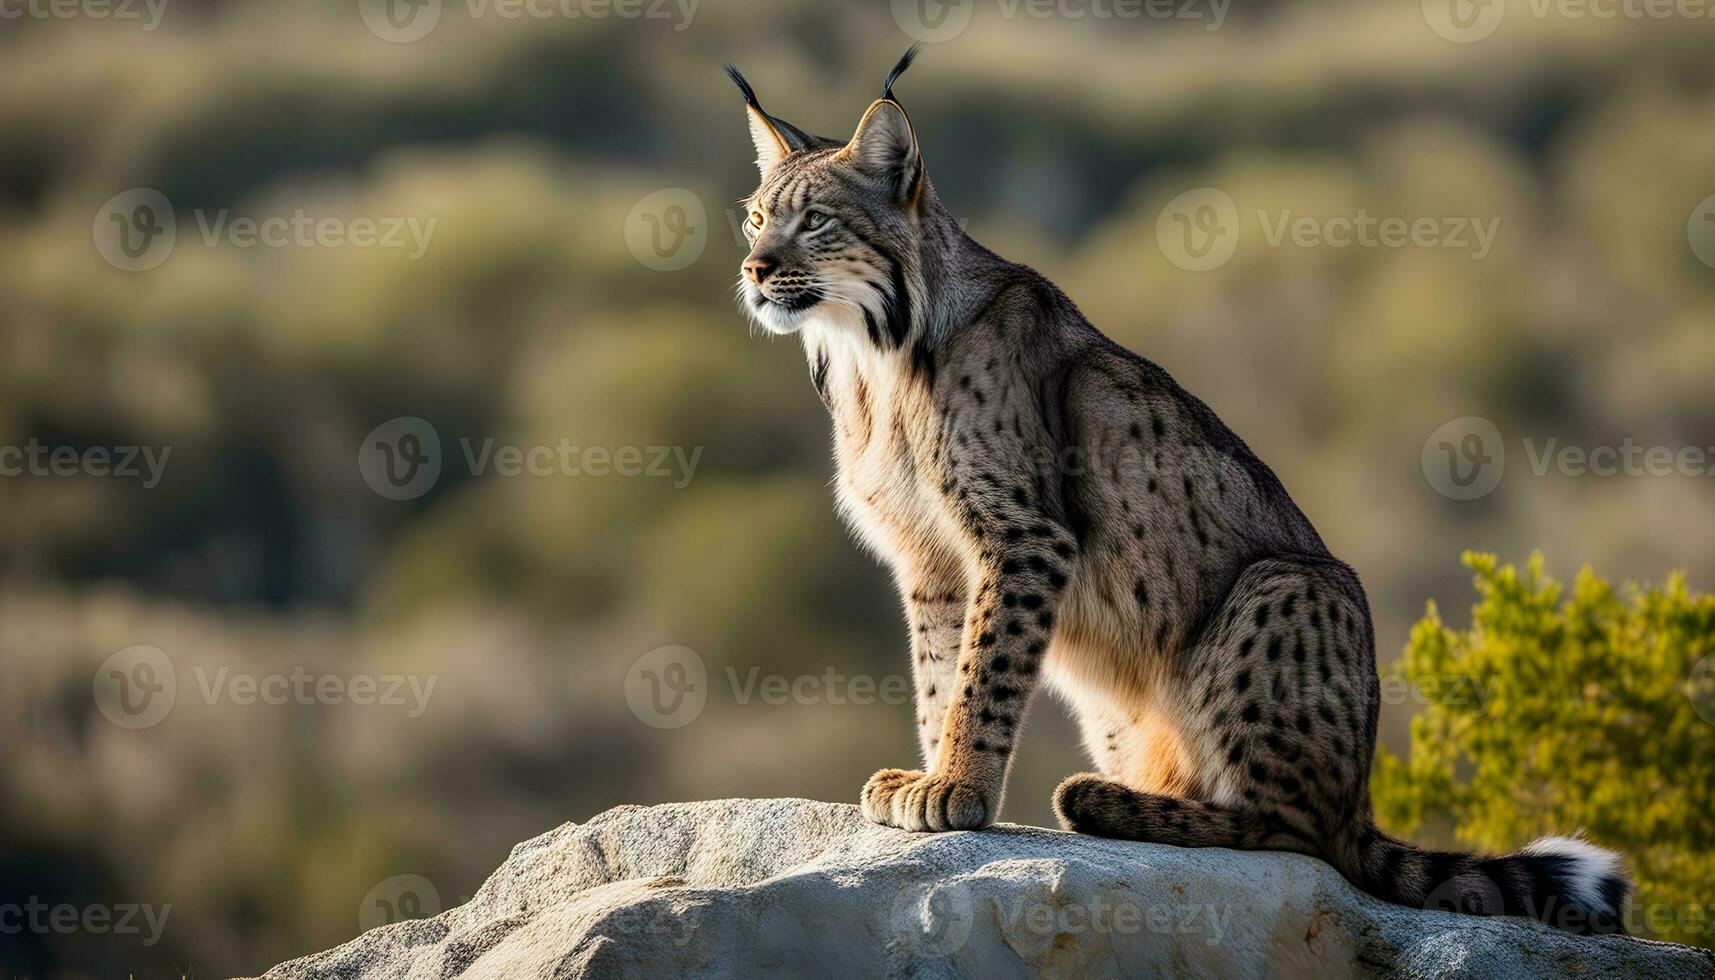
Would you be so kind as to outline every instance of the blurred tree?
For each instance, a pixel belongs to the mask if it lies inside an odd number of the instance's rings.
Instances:
[[[1626,925],[1632,933],[1711,947],[1708,888],[1715,872],[1715,644],[1715,595],[1691,593],[1677,572],[1663,586],[1614,588],[1585,567],[1567,598],[1535,554],[1523,573],[1487,554],[1466,553],[1481,598],[1468,631],[1445,627],[1433,602],[1414,631],[1400,671],[1412,690],[1433,694],[1412,723],[1409,762],[1383,750],[1377,760],[1374,793],[1379,818],[1394,832],[1410,834],[1428,816],[1452,819],[1458,840],[1485,851],[1508,850],[1535,836],[1583,828],[1595,842],[1624,851],[1639,885]]]

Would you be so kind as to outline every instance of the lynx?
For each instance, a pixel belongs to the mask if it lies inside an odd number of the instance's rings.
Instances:
[[[996,821],[1026,710],[1044,680],[1070,705],[1099,774],[1072,775],[1057,788],[1052,804],[1066,830],[1160,844],[1294,851],[1323,858],[1361,889],[1392,902],[1485,915],[1528,915],[1576,932],[1616,932],[1630,886],[1618,856],[1575,837],[1549,837],[1497,858],[1427,850],[1382,833],[1374,824],[1368,786],[1379,704],[1370,608],[1355,572],[1333,556],[1273,473],[1208,407],[1156,366],[1100,334],[1061,290],[1030,268],[1004,260],[968,237],[934,193],[912,123],[891,90],[916,49],[894,67],[848,141],[820,138],[765,112],[748,81],[728,66],[744,98],[761,181],[747,201],[749,249],[738,284],[741,307],[762,330],[801,337],[814,386],[832,417],[837,507],[859,541],[893,569],[908,624],[923,768],[879,770],[861,790],[861,807],[869,820],[911,831],[980,829]]]

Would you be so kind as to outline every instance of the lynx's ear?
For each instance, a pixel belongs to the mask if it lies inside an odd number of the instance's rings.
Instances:
[[[818,142],[815,138],[783,120],[771,116],[763,110],[750,84],[732,64],[726,64],[725,69],[744,95],[751,137],[757,152],[757,163],[760,175],[763,179],[791,152],[804,149]]]
[[[868,108],[842,155],[856,162],[860,168],[890,183],[899,201],[911,200],[921,184],[922,163],[914,131],[903,108],[893,96],[892,85],[914,60],[919,47],[914,45],[900,60],[885,79],[883,96]]]
[[[851,140],[841,154],[856,163],[860,169],[882,179],[890,185],[899,200],[908,200],[920,182],[922,163],[913,129],[902,107],[892,100],[882,99],[873,103],[866,112]]]

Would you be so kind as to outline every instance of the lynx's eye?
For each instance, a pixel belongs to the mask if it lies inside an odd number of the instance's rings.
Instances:
[[[814,231],[825,225],[831,217],[826,213],[822,211],[812,209],[805,214],[804,221],[804,226],[806,230]]]

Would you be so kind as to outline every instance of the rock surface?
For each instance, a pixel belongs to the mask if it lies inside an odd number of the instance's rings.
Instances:
[[[277,966],[266,978],[430,978],[858,976],[964,977],[1149,976],[1232,978],[1289,976],[1524,977],[1542,976],[1715,977],[1715,958],[1705,951],[1620,937],[1580,938],[1519,919],[1487,919],[1392,906],[1359,893],[1321,861],[1294,855],[1143,845],[1008,825],[980,832],[917,835],[868,824],[854,806],[785,799],[621,807],[520,844],[471,901],[437,916],[376,928],[338,948]]]

